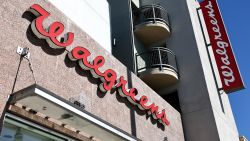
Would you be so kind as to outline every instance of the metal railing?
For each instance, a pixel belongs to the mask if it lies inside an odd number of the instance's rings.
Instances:
[[[170,50],[166,48],[162,47],[155,47],[145,52],[136,54],[136,55],[137,73],[141,73],[140,72],[150,68],[158,68],[161,70],[165,69],[163,68],[168,68],[174,70],[178,75],[178,72],[176,60],[175,54]]]
[[[140,24],[146,22],[152,22],[154,23],[158,21],[161,22],[165,23],[168,26],[170,26],[169,21],[169,17],[167,11],[162,7],[158,5],[152,4],[154,5],[149,5],[143,6],[139,9],[138,14],[139,14],[139,18],[136,22],[135,25]]]

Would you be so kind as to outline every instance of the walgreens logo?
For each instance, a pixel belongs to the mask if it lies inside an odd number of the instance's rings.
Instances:
[[[108,69],[102,72],[98,69],[105,65],[105,58],[102,56],[96,56],[92,61],[88,61],[88,58],[91,54],[89,50],[81,46],[77,46],[68,53],[68,57],[73,61],[78,61],[79,65],[83,70],[90,71],[93,77],[101,80],[103,82],[99,85],[99,89],[104,93],[113,89],[118,89],[119,95],[127,98],[129,102],[137,106],[141,110],[146,110],[153,118],[157,120],[165,126],[171,124],[167,118],[166,114],[165,109],[159,111],[158,106],[154,103],[149,103],[149,100],[147,96],[143,95],[140,97],[137,96],[138,92],[136,88],[126,89],[127,81],[122,75],[118,77],[116,72],[112,69]],[[74,39],[74,33],[69,32],[65,35],[65,39],[62,43],[56,38],[64,32],[64,25],[59,22],[53,22],[47,29],[43,27],[43,21],[50,16],[50,13],[48,12],[38,4],[35,4],[31,6],[30,10],[37,18],[32,22],[31,26],[32,30],[37,37],[41,39],[45,39],[50,47],[57,49],[58,48],[65,48],[73,43]]]
[[[224,24],[220,13],[218,5],[216,0],[204,0],[204,1],[200,3],[202,12],[203,12],[204,17],[212,47],[214,54],[214,55],[218,69],[222,83],[223,87],[223,90],[228,93],[239,90],[244,88],[244,85],[237,65],[233,52]]]

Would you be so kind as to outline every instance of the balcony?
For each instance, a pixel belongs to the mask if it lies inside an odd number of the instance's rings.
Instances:
[[[158,5],[147,5],[149,6],[144,6],[139,9],[138,15],[138,19],[136,20],[135,21],[135,28],[134,30],[135,34],[140,41],[146,46],[149,46],[155,43],[162,42],[166,41],[166,40],[170,35],[170,27],[168,14],[166,10],[162,7]]]
[[[175,54],[170,50],[166,48],[160,47],[154,47],[147,51],[142,53],[136,54],[137,72],[140,78],[153,89],[157,91],[158,90],[165,87],[171,86],[177,83],[178,79],[178,73],[176,59]]]

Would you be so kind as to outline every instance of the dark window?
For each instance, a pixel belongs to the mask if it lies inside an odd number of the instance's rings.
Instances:
[[[179,100],[178,93],[177,91],[170,93],[166,95],[164,95],[161,97],[165,100],[178,111],[181,112]]]

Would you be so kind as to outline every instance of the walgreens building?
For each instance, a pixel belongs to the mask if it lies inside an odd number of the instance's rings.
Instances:
[[[229,93],[245,88],[220,14],[216,0],[207,0],[200,2],[193,0],[73,0],[0,0],[0,32],[1,59],[0,78],[0,116],[1,141],[120,141],[124,140],[137,141],[246,141],[245,137],[240,137],[236,126],[228,97]]]

